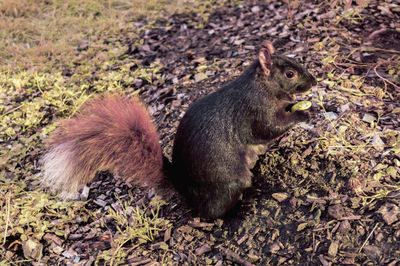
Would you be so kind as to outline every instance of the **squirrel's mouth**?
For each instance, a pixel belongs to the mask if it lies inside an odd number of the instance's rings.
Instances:
[[[287,95],[286,93],[284,98],[280,98],[283,100],[281,107],[282,105],[284,107],[286,112],[293,112],[292,107],[296,104],[302,101],[311,101],[312,95],[312,87],[313,87],[318,84],[314,78],[313,81],[300,84],[293,88],[292,88],[288,94]],[[301,111],[307,112],[308,108],[303,110],[298,110]]]
[[[287,112],[291,112],[291,110],[295,103],[291,103],[289,104],[285,107],[285,111]]]
[[[288,101],[287,102],[285,109],[286,112],[292,112],[292,107],[297,103],[301,101],[310,101],[312,97],[312,93],[309,87],[308,89],[301,91],[298,92],[296,89],[296,92],[290,95],[290,100]],[[308,110],[303,110],[306,111]]]
[[[306,83],[300,84],[295,87],[292,94],[302,94],[311,90],[312,87],[316,85],[316,82],[308,82]]]

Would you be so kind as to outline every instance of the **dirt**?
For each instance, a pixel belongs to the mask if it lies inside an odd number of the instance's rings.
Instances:
[[[379,100],[373,94],[369,103],[358,104],[352,95],[341,94],[340,100],[335,98],[339,90],[320,83],[314,91],[314,97],[325,93],[324,108],[314,105],[314,117],[311,122],[288,133],[263,156],[254,170],[256,184],[240,208],[232,217],[217,222],[207,221],[207,227],[190,226],[190,221],[197,221],[190,212],[176,221],[176,216],[167,211],[164,215],[175,224],[172,230],[172,237],[166,242],[171,252],[166,255],[178,264],[238,264],[277,265],[382,264],[396,265],[399,261],[400,236],[399,217],[399,176],[398,153],[366,147],[361,151],[346,148],[330,154],[330,148],[319,141],[327,136],[326,132],[335,133],[341,124],[354,125],[359,122],[352,121],[367,112],[384,114],[385,118],[376,124],[375,129],[364,127],[365,131],[355,132],[350,128],[346,137],[355,146],[362,144],[362,135],[374,131],[394,130],[398,139],[399,118],[392,110],[400,107],[396,99],[398,90],[387,84],[388,95]],[[286,7],[282,4],[245,3],[240,5],[225,6],[213,13],[203,27],[197,28],[204,21],[195,14],[176,15],[157,22],[154,28],[144,31],[140,37],[144,44],[129,47],[128,56],[141,59],[144,65],[157,61],[163,63],[163,80],[157,86],[145,85],[141,90],[141,97],[155,110],[153,114],[160,129],[164,148],[169,155],[176,124],[189,104],[199,97],[213,91],[239,74],[255,57],[260,43],[264,40],[272,40],[278,52],[297,56],[317,77],[325,79],[328,71],[345,74],[356,73],[365,79],[364,86],[385,86],[379,77],[369,75],[370,69],[359,69],[357,57],[353,55],[354,66],[329,68],[321,62],[333,50],[338,57],[346,57],[350,50],[362,47],[363,43],[371,40],[366,33],[372,33],[377,29],[384,27],[391,29],[399,26],[399,9],[387,16],[382,16],[382,11],[373,3],[359,14],[364,18],[355,23],[350,20],[331,21],[326,7],[308,3],[288,21],[286,14]],[[396,167],[396,173],[379,181],[376,188],[367,188],[379,164]],[[396,40],[379,41],[379,34],[373,37],[370,48],[397,49],[389,46],[398,42],[398,32],[392,29],[390,36]],[[386,186],[392,186],[393,190],[384,197],[365,202],[366,198]],[[198,68],[206,64],[205,80],[198,81]],[[323,112],[332,112],[340,117],[332,122],[323,117]],[[341,111],[340,106],[351,102],[351,111]],[[373,52],[377,63],[383,52],[378,50]],[[323,48],[315,52],[315,43],[323,41]],[[273,196],[279,197],[280,193],[284,195],[285,200],[276,200]],[[383,101],[383,105],[373,106],[374,101]],[[397,217],[388,221],[386,215]],[[227,255],[226,249],[235,254]],[[157,255],[149,255],[157,261]]]
[[[169,222],[170,226],[164,226],[156,240],[140,245],[128,240],[122,247],[128,251],[123,263],[134,265],[274,265],[400,265],[400,129],[399,77],[400,7],[394,2],[370,1],[366,8],[328,5],[307,0],[289,16],[287,6],[279,2],[245,2],[225,4],[206,17],[201,14],[189,13],[173,15],[157,21],[150,26],[145,19],[134,22],[140,33],[135,39],[121,37],[121,42],[126,44],[126,52],[120,55],[121,62],[134,61],[131,71],[140,66],[161,65],[160,75],[151,83],[143,79],[138,79],[128,86],[138,90],[141,98],[147,103],[158,127],[165,154],[170,156],[175,129],[188,106],[198,98],[218,89],[221,85],[238,76],[256,57],[259,46],[263,40],[271,40],[278,52],[297,58],[320,80],[310,97],[313,102],[311,122],[301,124],[277,140],[259,160],[254,170],[254,185],[234,212],[224,219],[206,220],[198,218],[173,191],[161,206],[159,216]],[[79,223],[63,244],[64,249],[73,253],[51,258],[48,262],[87,265],[93,262],[99,252],[110,248],[119,231],[116,223],[110,220],[100,231],[93,217]],[[84,206],[98,215],[116,204],[117,200],[133,194],[132,205],[148,205],[157,196],[156,192],[138,188],[131,188],[102,172],[91,186],[88,203]],[[118,59],[109,71],[118,71],[120,63]],[[52,255],[50,249],[45,249],[44,256]],[[146,211],[150,216],[154,214],[150,208]]]

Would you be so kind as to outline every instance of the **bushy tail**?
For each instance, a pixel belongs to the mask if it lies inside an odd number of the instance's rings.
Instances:
[[[59,194],[64,199],[75,199],[79,197],[79,190],[94,179],[96,172],[106,170],[121,177],[127,182],[143,186],[152,186],[158,184],[163,177],[163,165],[162,152],[159,142],[159,136],[146,109],[137,98],[133,99],[128,99],[124,97],[107,95],[93,99],[86,103],[74,118],[62,120],[56,130],[52,133],[47,142],[48,152],[42,157],[43,171],[42,185]]]

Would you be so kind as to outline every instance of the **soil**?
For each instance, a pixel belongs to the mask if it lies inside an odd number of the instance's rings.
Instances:
[[[392,28],[399,26],[399,8],[389,16],[382,16],[382,11],[373,3],[361,12],[362,20],[355,23],[350,20],[334,21],[327,7],[307,2],[302,12],[298,12],[288,20],[286,6],[280,3],[245,3],[238,5],[227,5],[214,12],[205,23],[198,14],[187,14],[175,15],[159,21],[150,29],[145,30],[140,37],[143,45],[134,45],[136,39],[130,42],[126,56],[141,60],[144,65],[157,61],[163,65],[163,80],[158,84],[146,85],[141,88],[141,96],[153,110],[153,114],[159,127],[165,152],[169,155],[176,126],[188,105],[199,97],[217,89],[224,83],[239,75],[256,56],[258,47],[263,40],[272,40],[279,53],[294,56],[305,64],[318,78],[325,78],[328,72],[336,72],[346,76],[356,74],[366,79],[363,86],[387,86],[387,92],[394,98],[384,97],[379,100],[374,95],[363,97],[369,99],[369,104],[359,103],[360,99],[344,93],[337,99],[338,88],[323,84],[318,84],[313,97],[324,95],[324,109],[314,104],[312,121],[289,132],[270,148],[266,155],[262,156],[254,170],[255,180],[254,189],[248,193],[240,207],[230,217],[216,221],[204,221],[194,217],[177,195],[174,208],[166,207],[162,215],[174,224],[169,236],[159,239],[168,245],[169,251],[165,256],[180,265],[189,264],[203,265],[207,264],[224,265],[235,264],[252,265],[328,265],[332,264],[395,265],[399,262],[400,240],[399,205],[400,201],[398,153],[388,152],[388,148],[365,147],[362,151],[347,149],[343,143],[336,143],[344,147],[336,149],[320,140],[333,137],[341,124],[347,124],[349,128],[344,137],[355,147],[362,144],[359,140],[373,130],[361,119],[364,113],[379,113],[384,115],[375,126],[376,131],[394,130],[398,133],[400,118],[390,110],[399,109],[398,90],[375,75],[370,75],[371,70],[361,67],[364,43],[370,44],[375,63],[385,57],[385,52],[374,48],[398,51],[399,33]],[[396,172],[374,188],[371,181],[379,164],[396,167]],[[336,65],[332,70],[322,62],[332,50],[342,59],[343,66]],[[396,188],[384,197],[373,199],[374,192],[388,185]],[[146,257],[159,261],[159,251],[150,245]],[[350,128],[360,123],[364,125],[360,131]],[[324,112],[338,117],[331,122]],[[370,37],[369,35],[382,28],[388,29]],[[324,43],[318,52],[315,48],[319,42]],[[199,66],[205,66],[206,70],[198,72]],[[378,105],[374,106],[374,101],[383,101]],[[350,104],[350,110],[345,110],[346,104]],[[400,53],[393,52],[392,58]],[[137,25],[145,25],[145,20]],[[352,50],[356,54],[348,56]]]
[[[148,105],[158,127],[165,155],[170,157],[174,133],[181,117],[193,101],[217,89],[240,74],[256,57],[260,44],[265,40],[271,40],[279,53],[294,57],[304,64],[319,80],[310,97],[313,102],[312,119],[295,127],[277,140],[259,160],[254,169],[254,186],[245,196],[241,204],[227,218],[214,220],[199,219],[185,204],[181,197],[174,192],[160,194],[166,202],[158,215],[169,222],[171,226],[160,232],[156,240],[138,246],[128,241],[123,247],[128,251],[123,263],[133,265],[282,265],[400,265],[400,176],[399,135],[400,122],[399,79],[400,7],[394,2],[371,1],[366,8],[348,10],[306,0],[290,14],[285,4],[248,1],[222,5],[207,17],[194,13],[176,14],[157,21],[150,26],[145,19],[134,22],[140,33],[135,39],[121,37],[120,41],[126,44],[126,52],[120,56],[121,63],[132,60],[143,66],[161,65],[159,78],[150,83],[144,79],[135,80],[130,86],[138,90],[141,98]],[[118,229],[111,220],[107,225],[108,231],[95,229],[91,238],[87,236],[96,225],[96,219],[88,219],[64,244],[64,249],[76,252],[74,256],[49,259],[55,263],[92,263],[99,251],[109,249],[112,238],[118,236]],[[97,213],[107,210],[118,199],[133,195],[135,205],[148,204],[159,193],[151,190],[132,188],[114,179],[107,173],[101,173],[91,186],[89,199],[85,207]],[[119,64],[117,60],[110,70],[118,69]],[[347,16],[338,14],[352,11]]]

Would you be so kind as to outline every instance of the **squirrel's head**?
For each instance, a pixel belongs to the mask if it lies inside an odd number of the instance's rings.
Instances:
[[[304,67],[293,59],[283,56],[274,54],[274,49],[272,43],[266,40],[263,44],[259,52],[258,58],[259,60],[262,72],[262,77],[266,82],[271,81],[275,85],[273,89],[284,94],[295,94],[304,92],[308,90],[313,86],[316,85],[316,80]]]

